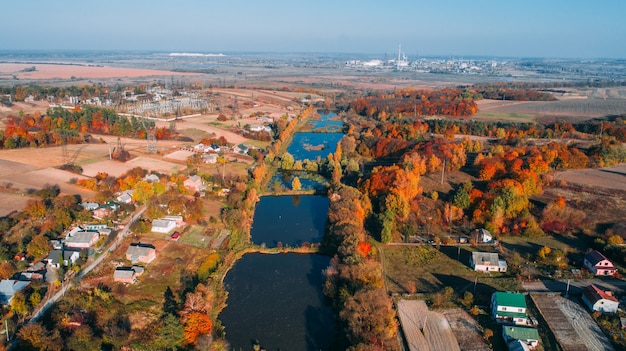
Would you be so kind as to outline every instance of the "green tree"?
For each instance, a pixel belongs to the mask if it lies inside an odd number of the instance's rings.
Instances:
[[[184,340],[184,329],[180,322],[179,318],[174,315],[170,313],[165,316],[163,320],[163,325],[160,331],[156,337],[155,346],[159,349],[170,350],[174,350],[174,351],[183,346]]]
[[[281,160],[281,168],[284,170],[292,170],[294,165],[294,157],[289,153],[285,152],[282,157]]]
[[[453,200],[453,204],[457,207],[461,209],[465,209],[469,207],[471,203],[470,197],[470,193],[473,188],[472,184],[469,180],[461,186],[456,193]]]
[[[169,286],[167,286],[164,295],[163,312],[166,317],[168,314],[175,315],[178,311],[179,310],[178,303],[176,297],[173,292]]]

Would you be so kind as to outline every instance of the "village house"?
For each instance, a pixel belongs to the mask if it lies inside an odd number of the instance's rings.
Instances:
[[[47,272],[46,265],[44,262],[40,261],[33,264],[25,271],[19,273],[18,280],[25,280],[37,282],[42,282],[45,280],[45,276]]]
[[[184,181],[184,187],[193,192],[197,192],[204,191],[206,188],[201,177],[197,175],[193,175],[195,176],[190,177]]]
[[[51,267],[55,268],[59,268],[61,265],[66,266],[70,266],[74,264],[80,257],[80,252],[77,250],[64,250],[57,249],[50,251],[47,257],[44,261],[46,261]]]
[[[101,205],[96,209],[92,211],[93,216],[96,218],[104,218],[110,215],[116,211],[119,207],[120,206],[116,203],[112,202],[108,202],[106,203]]]
[[[202,159],[205,161],[203,162],[209,164],[213,164],[217,163],[218,157],[218,155],[213,153],[211,154],[206,154],[202,155]]]
[[[96,244],[99,240],[100,236],[99,232],[95,231],[82,231],[76,233],[73,235],[69,235],[65,238],[64,243],[65,247],[72,248],[89,248]]]
[[[28,281],[24,281],[8,279],[0,280],[0,303],[4,305],[10,304],[13,298],[16,293],[21,292],[29,288],[31,283]]]
[[[527,307],[525,297],[523,294],[508,292],[495,292],[492,296],[491,301],[492,313],[492,317],[499,323],[521,325],[526,325],[530,323],[526,312]]]
[[[108,225],[104,223],[90,223],[88,224],[83,224],[81,227],[86,231],[98,231],[101,229],[108,228]]]
[[[126,252],[126,259],[130,260],[133,263],[149,263],[153,261],[156,257],[156,250],[154,246],[149,244],[135,243],[131,243]]]
[[[540,338],[537,329],[533,328],[514,326],[503,326],[502,330],[502,334],[505,341],[508,344],[518,340],[529,346],[531,348],[535,348],[539,343]]]
[[[152,221],[152,226],[151,230],[152,232],[163,233],[168,233],[174,229],[176,228],[176,221],[172,220],[164,219],[156,219]]]
[[[162,218],[163,219],[175,222],[176,226],[183,226],[185,223],[183,217],[184,216],[176,215],[170,215]]]
[[[585,304],[592,312],[595,311],[603,313],[616,313],[618,309],[619,302],[613,295],[610,291],[605,291],[596,286],[592,284],[584,288],[582,294],[582,300]]]
[[[134,190],[127,190],[123,192],[116,197],[116,201],[119,203],[123,203],[128,204],[132,203],[133,199],[132,196],[134,192]]]
[[[486,272],[507,272],[507,264],[505,260],[499,258],[499,255],[496,253],[480,252],[472,252],[472,255],[470,259],[470,265],[475,271]]]
[[[608,260],[603,254],[596,250],[590,250],[584,257],[583,263],[584,267],[588,269],[592,273],[597,276],[611,276],[616,274],[617,270],[611,261]]]
[[[490,243],[493,241],[493,237],[491,233],[487,230],[483,228],[478,228],[480,229],[475,229],[472,233],[472,237],[476,242],[477,243]]]
[[[150,175],[146,175],[144,178],[145,181],[153,183],[155,182],[159,182],[160,180],[160,178],[155,174],[148,174]]]
[[[80,204],[85,210],[90,211],[96,210],[100,205],[98,203],[92,202],[84,202]]]
[[[114,277],[114,282],[119,282],[131,284],[135,282],[136,278],[136,272],[131,268],[133,267],[117,267],[114,272],[113,278]]]

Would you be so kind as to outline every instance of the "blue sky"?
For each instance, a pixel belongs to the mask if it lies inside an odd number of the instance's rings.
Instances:
[[[0,16],[0,49],[11,50],[147,50],[197,52],[259,51],[264,52],[319,52],[395,54],[399,43],[409,57],[441,55],[470,56],[589,58],[626,58],[626,0],[526,0],[469,0],[427,1],[319,0],[315,1],[283,0],[234,0],[214,1],[132,0],[120,1],[38,0],[22,1],[12,0],[4,2]]]

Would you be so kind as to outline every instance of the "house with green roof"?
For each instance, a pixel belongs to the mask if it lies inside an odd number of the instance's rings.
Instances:
[[[521,325],[525,325],[529,324],[529,319],[526,312],[527,308],[525,297],[525,295],[511,292],[495,292],[492,296],[491,301],[492,315],[498,323]]]
[[[517,340],[518,340],[531,347],[532,349],[538,345],[540,339],[537,329],[533,328],[514,326],[503,326],[502,330],[502,334],[505,341],[508,344]]]

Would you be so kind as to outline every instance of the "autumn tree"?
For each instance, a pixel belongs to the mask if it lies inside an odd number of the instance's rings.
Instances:
[[[302,185],[298,177],[294,177],[294,178],[291,185],[292,185],[292,190],[296,191],[300,191],[302,186]]]
[[[195,345],[202,336],[210,335],[211,331],[212,324],[209,316],[205,313],[197,311],[192,311],[186,318],[184,326],[184,343],[186,344]]]

